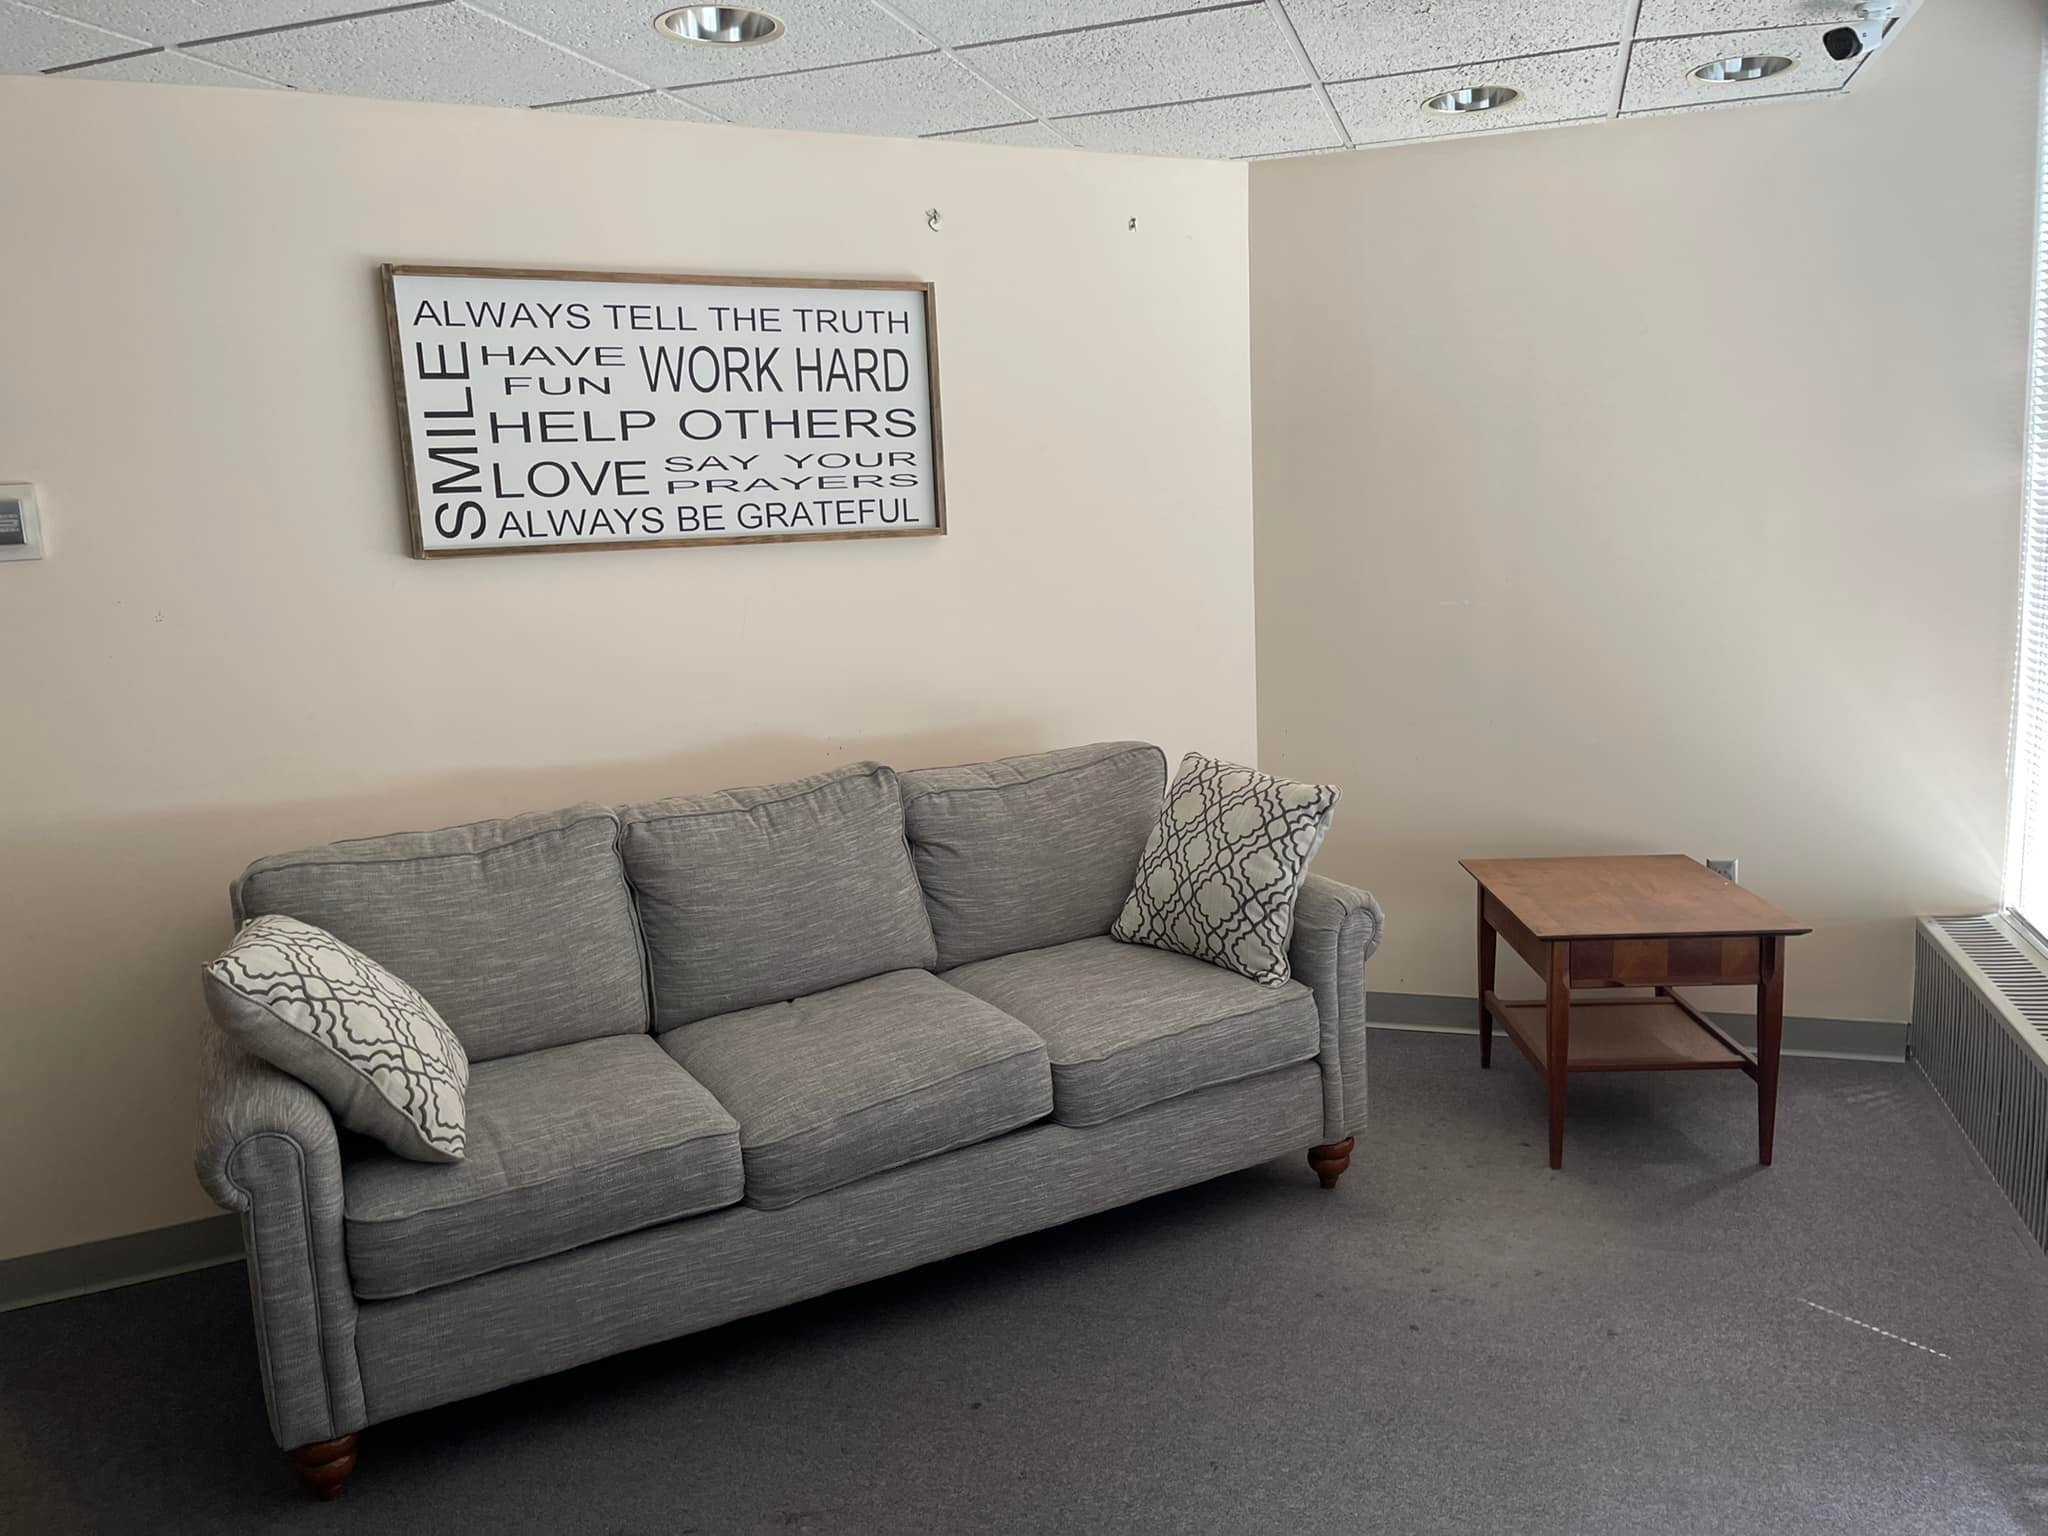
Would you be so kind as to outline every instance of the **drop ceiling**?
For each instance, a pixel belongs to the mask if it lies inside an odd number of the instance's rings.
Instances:
[[[1857,16],[1855,0],[1252,0],[1199,6],[1180,0],[758,0],[786,23],[785,36],[767,45],[725,49],[677,43],[651,26],[664,0],[436,0],[373,8],[342,0],[0,0],[0,73],[167,84],[281,89],[630,117],[1216,159],[1263,158],[1846,91],[1870,56],[1838,64],[1820,46],[1823,30]],[[1708,85],[1689,78],[1699,63],[1759,52],[1794,59],[1793,69],[1753,82]],[[1520,95],[1493,111],[1448,115],[1423,110],[1428,98],[1471,85],[1508,86]]]

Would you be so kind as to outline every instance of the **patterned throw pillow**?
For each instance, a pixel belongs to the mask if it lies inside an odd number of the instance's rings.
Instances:
[[[411,1160],[445,1163],[460,1161],[465,1148],[465,1099],[469,1062],[456,1037],[422,995],[379,964],[322,929],[293,918],[273,915],[252,918],[204,973],[208,1007],[219,1026],[246,1050],[304,1082],[323,1098],[341,1123]]]
[[[1288,950],[1296,901],[1311,861],[1324,840],[1339,791],[1331,786],[1298,783],[1191,753],[1184,758],[1138,867],[1134,888],[1112,930],[1112,937],[1192,956],[1274,986],[1289,979]]]

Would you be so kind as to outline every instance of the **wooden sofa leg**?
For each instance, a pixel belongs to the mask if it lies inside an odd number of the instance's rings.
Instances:
[[[337,1499],[357,1462],[358,1433],[350,1433],[334,1439],[300,1446],[287,1452],[288,1458],[308,1488],[323,1501]]]
[[[1319,1145],[1309,1149],[1307,1155],[1308,1164],[1317,1175],[1323,1189],[1334,1189],[1340,1176],[1347,1170],[1356,1138],[1348,1137],[1341,1142]]]

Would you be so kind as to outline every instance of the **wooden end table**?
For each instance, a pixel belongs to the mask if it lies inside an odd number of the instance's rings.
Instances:
[[[1683,855],[1461,860],[1478,885],[1478,985],[1482,1067],[1490,1067],[1493,1026],[1498,1023],[1547,1081],[1550,1168],[1562,1167],[1567,1076],[1574,1072],[1737,1069],[1757,1082],[1760,1163],[1772,1162],[1783,1009],[1785,940],[1812,931],[1762,899]],[[1755,985],[1757,996],[1757,1049],[1748,1051],[1672,990],[1677,985]],[[1545,980],[1545,996],[1539,1001],[1504,1001],[1494,993],[1497,934]],[[1571,998],[1572,988],[1654,988],[1651,998]]]

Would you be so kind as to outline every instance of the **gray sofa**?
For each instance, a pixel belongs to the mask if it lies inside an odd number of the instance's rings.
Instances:
[[[467,1156],[455,1165],[408,1162],[340,1129],[315,1093],[208,1030],[198,1174],[212,1197],[240,1215],[272,1433],[316,1491],[338,1493],[365,1426],[938,1259],[1306,1148],[1326,1187],[1342,1172],[1365,1113],[1364,969],[1382,928],[1371,896],[1312,875],[1297,906],[1289,982],[1270,988],[1205,963],[1107,937],[1162,801],[1166,763],[1156,747],[1111,743],[900,776],[869,762],[789,784],[614,809],[592,805],[439,831],[353,841],[258,861],[233,887],[235,918],[284,912],[324,927],[414,984],[436,1007],[470,1054]]]

